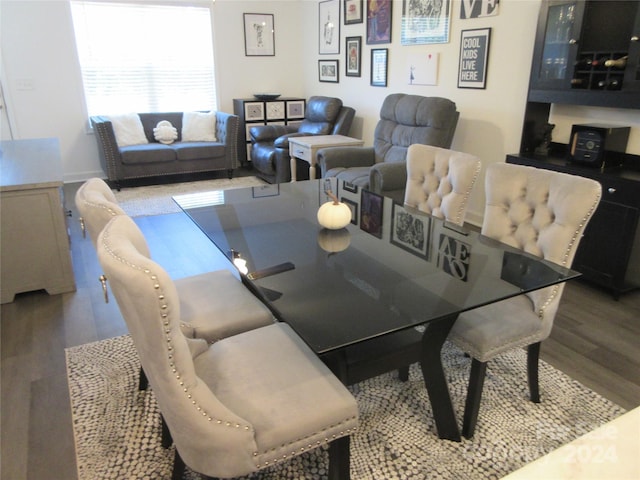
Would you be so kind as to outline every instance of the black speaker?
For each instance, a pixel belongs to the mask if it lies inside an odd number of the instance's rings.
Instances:
[[[623,163],[629,135],[630,131],[630,127],[625,127],[597,124],[577,124],[572,126],[572,130],[570,140],[570,161],[599,168],[618,166]]]

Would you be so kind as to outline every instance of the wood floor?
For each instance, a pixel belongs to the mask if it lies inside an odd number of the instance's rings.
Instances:
[[[114,300],[105,305],[97,278],[101,273],[91,241],[82,238],[73,201],[78,184],[69,184],[65,186],[66,206],[73,213],[69,220],[72,254],[78,290],[73,293],[51,296],[43,292],[20,294],[13,303],[2,305],[0,310],[1,346],[1,480],[76,479],[76,471],[73,434],[65,365],[64,348],[125,334],[127,330]],[[640,405],[640,291],[632,292],[615,301],[609,293],[575,280],[567,285],[551,337],[542,344],[543,359],[607,398],[628,409]],[[153,256],[175,278],[221,268],[228,268],[226,261],[199,230],[182,214],[136,218],[147,239]]]

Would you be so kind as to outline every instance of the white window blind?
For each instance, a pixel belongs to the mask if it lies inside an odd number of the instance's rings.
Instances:
[[[71,7],[77,47],[89,116],[131,112],[142,112],[216,110],[216,100],[210,7],[82,1],[71,0]]]

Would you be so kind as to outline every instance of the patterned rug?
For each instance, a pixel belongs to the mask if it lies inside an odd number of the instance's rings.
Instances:
[[[207,191],[257,186],[263,186],[267,183],[254,176],[205,180],[200,181],[124,188],[114,193],[119,204],[128,215],[133,217],[177,213],[181,211],[180,207],[172,200],[172,196],[193,193],[199,193]]]
[[[623,410],[542,361],[540,367],[541,404],[529,402],[525,365],[526,352],[518,350],[505,355],[489,363],[478,425],[474,438],[459,443],[437,439],[429,402],[418,366],[412,365],[409,382],[402,383],[392,374],[383,375],[350,387],[358,402],[360,414],[360,428],[351,441],[351,479],[357,480],[432,479],[497,479],[622,414]],[[164,450],[160,443],[160,417],[152,391],[138,392],[137,387],[139,364],[131,338],[127,335],[67,349],[66,354],[79,480],[121,479],[170,479],[174,447]],[[326,479],[327,453],[325,449],[318,449],[297,457],[289,462],[254,474],[246,479]],[[469,370],[470,360],[448,343],[442,355],[457,415],[461,419]],[[184,479],[201,478],[188,470]]]

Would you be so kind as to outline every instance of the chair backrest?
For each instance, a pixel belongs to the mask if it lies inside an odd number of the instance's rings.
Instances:
[[[495,163],[488,166],[485,181],[486,200],[482,234],[514,247],[563,266],[570,268],[585,228],[599,204],[601,196],[601,185],[597,181],[578,176],[525,166],[502,163]],[[527,294],[532,301],[534,309],[543,320],[554,318],[564,286],[563,284]]]
[[[114,193],[106,183],[101,178],[93,178],[86,181],[77,191],[75,197],[75,203],[80,215],[82,224],[87,231],[95,248],[98,236],[106,224],[116,215],[126,215],[124,211],[117,203]]]
[[[423,144],[446,148],[450,147],[457,124],[459,113],[456,109],[456,104],[450,100],[439,97],[427,97],[397,93],[387,96],[382,105],[380,112],[380,119],[375,129],[374,140],[375,162],[400,162],[405,161],[408,147],[413,144]]]
[[[338,98],[319,96],[311,96],[307,102],[306,107],[305,117],[300,126],[298,132],[303,133],[307,133],[319,135],[327,135],[331,133],[341,111],[343,105],[342,101]]]
[[[97,241],[98,258],[110,281],[111,288],[133,340],[142,365],[177,448],[188,465],[194,456],[221,465],[241,465],[248,471],[256,470],[253,455],[257,450],[252,426],[225,406],[196,374],[193,359],[208,348],[205,340],[186,339],[180,328],[180,303],[175,285],[165,270],[145,255],[143,234],[129,216],[116,216],[105,226]]]
[[[462,225],[471,191],[480,172],[481,163],[478,157],[465,153],[427,145],[414,144],[409,147],[407,153],[407,179],[404,202],[405,204],[440,218]]]

